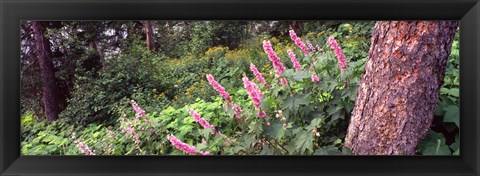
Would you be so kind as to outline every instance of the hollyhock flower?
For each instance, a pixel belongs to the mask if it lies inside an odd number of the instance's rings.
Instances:
[[[311,77],[312,82],[314,82],[315,83],[320,81],[319,77],[315,74],[314,73]]]
[[[276,77],[280,77],[282,73],[286,70],[282,63],[281,62],[280,58],[278,57],[274,51],[270,42],[271,41],[263,41],[263,46],[264,50],[267,54],[269,59],[272,63],[274,68],[275,68],[275,75]]]
[[[263,118],[267,116],[265,112],[264,111],[260,109],[258,113],[257,114],[259,118]]]
[[[251,71],[253,72],[256,78],[260,83],[266,85],[264,86],[268,88],[266,89],[270,89],[270,87],[266,82],[264,78],[253,63],[251,63],[250,66]]]
[[[295,70],[295,71],[299,71],[301,68],[301,66],[295,55],[292,51],[293,50],[288,49],[287,52],[293,64],[293,66]]]
[[[332,35],[328,38],[328,42],[330,45],[331,49],[333,49],[336,56],[338,60],[338,65],[342,73],[343,72],[346,70],[347,66],[347,64],[345,58],[346,58],[344,54],[343,53],[341,48],[337,42]]]
[[[288,86],[288,82],[286,78],[281,78],[280,80],[283,87],[287,87]]]
[[[295,30],[289,30],[289,33],[291,38],[298,47],[303,51],[305,56],[309,54],[309,51],[305,45],[301,40],[296,34],[294,31]]]
[[[212,85],[212,86],[226,101],[230,101],[230,99],[231,99],[229,94],[225,91],[224,87],[223,87],[220,85],[218,83],[211,74],[207,74],[206,77],[210,85]]]
[[[87,145],[78,139],[76,137],[74,132],[72,135],[72,139],[73,139],[75,144],[76,144],[78,149],[85,155],[96,155]]]
[[[173,135],[168,135],[167,138],[173,146],[179,150],[183,151],[188,154],[193,155],[198,154],[195,152],[196,148],[193,146],[187,145],[189,144],[184,143]],[[211,155],[210,152],[206,151],[207,152],[202,151],[198,153],[200,155]]]
[[[215,133],[215,128],[212,124],[211,126],[208,121],[207,121],[198,114],[194,109],[190,109],[189,114],[193,117],[196,122],[200,124],[203,128],[208,129],[208,128],[212,129],[212,134]]]
[[[140,107],[139,106],[134,100],[131,100],[131,103],[132,107],[136,113],[136,118],[140,118],[139,117],[145,120],[149,125],[153,125],[152,122],[149,121],[145,114],[145,110],[144,110]]]
[[[315,48],[314,47],[310,42],[308,39],[307,41],[306,41],[309,48],[311,52],[316,52]]]
[[[253,102],[255,108],[259,109],[258,116],[259,117],[261,118],[266,117],[266,113],[262,110],[260,104],[263,94],[256,84],[250,81],[249,80],[247,77],[243,77],[243,79],[244,85],[246,90]]]
[[[242,112],[242,110],[240,106],[236,104],[234,104],[233,108],[234,106],[234,115],[237,121],[240,121],[240,115]]]

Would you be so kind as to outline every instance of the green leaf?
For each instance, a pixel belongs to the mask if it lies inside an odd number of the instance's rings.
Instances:
[[[310,131],[306,131],[304,130],[295,136],[295,143],[297,154],[304,154],[304,153],[306,150],[314,152],[313,151],[313,139],[314,141],[313,135]]]
[[[293,75],[293,79],[297,81],[300,81],[306,78],[309,78],[311,75],[306,71],[297,71],[299,72],[295,72]]]
[[[451,155],[450,149],[449,148],[445,143],[445,138],[443,134],[431,131],[428,135],[417,147],[418,147],[418,151],[424,155]]]
[[[446,111],[446,112],[444,116],[444,122],[453,122],[458,126],[456,127],[460,127],[459,124],[459,107],[455,105],[451,105],[443,109]]]
[[[288,97],[285,101],[283,107],[289,109],[292,113],[296,114],[300,106],[301,105],[305,105],[309,102],[307,102],[307,98],[308,94],[307,95],[297,94],[293,96],[288,96]]]
[[[274,150],[268,145],[263,145],[262,150],[260,153],[260,155],[273,155]]]
[[[339,155],[343,154],[338,150],[338,148],[334,146],[324,146],[326,147],[322,147],[316,150],[315,151],[314,155]]]
[[[249,127],[249,133],[253,133],[252,132],[256,134],[258,136],[262,131],[263,133],[263,130],[262,123],[258,121],[253,121],[255,122],[250,123],[248,127]]]
[[[283,124],[279,123],[276,123],[271,125],[271,128],[268,128],[268,132],[267,133],[269,134],[266,134],[272,138],[276,138],[274,139],[279,140],[285,135],[285,129],[283,128]]]

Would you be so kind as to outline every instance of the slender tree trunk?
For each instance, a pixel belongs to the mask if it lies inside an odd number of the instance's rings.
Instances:
[[[57,119],[60,111],[59,108],[58,97],[57,93],[59,89],[56,83],[53,61],[52,62],[51,55],[50,44],[48,40],[44,35],[46,29],[42,22],[34,21],[32,27],[34,32],[34,36],[36,44],[36,51],[37,57],[39,61],[42,83],[42,90],[44,110],[46,115],[47,123]]]
[[[381,21],[376,23],[372,37],[368,60],[365,65],[365,71],[361,78],[356,101],[347,133],[345,146],[351,149],[354,154],[361,155],[396,155],[405,154],[410,155],[415,154],[415,148],[419,141],[425,137],[431,125],[434,115],[435,108],[438,102],[440,88],[443,83],[446,65],[457,26],[457,21]]]
[[[146,40],[146,44],[147,48],[149,51],[153,51],[154,49],[153,33],[151,23],[153,22],[149,21],[145,21]]]

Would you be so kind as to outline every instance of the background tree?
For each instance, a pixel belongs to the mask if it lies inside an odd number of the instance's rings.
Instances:
[[[60,112],[57,93],[59,89],[55,77],[54,66],[51,57],[52,57],[52,53],[50,49],[50,43],[44,35],[46,29],[44,23],[40,21],[34,21],[32,27],[33,31],[36,45],[36,53],[38,60],[40,68],[42,83],[43,102],[46,118],[48,122],[52,121],[58,118],[58,115]]]
[[[447,61],[458,23],[454,21],[400,21],[381,21],[376,23],[371,41],[371,45],[368,56],[368,60],[365,64],[365,71],[362,76],[345,142],[345,146],[350,148],[354,154],[365,155],[379,155],[414,154],[416,145],[426,136],[435,113],[435,108],[439,99],[439,91],[443,83]]]

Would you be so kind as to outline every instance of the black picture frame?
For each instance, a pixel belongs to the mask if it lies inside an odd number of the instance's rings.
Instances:
[[[479,175],[480,171],[479,113],[480,67],[480,0],[392,0],[388,1],[376,0],[163,0],[38,0],[0,0],[0,38],[1,42],[0,77],[0,175],[322,175]],[[460,75],[461,156],[241,156],[215,156],[209,157],[173,156],[20,156],[20,63],[20,42],[19,38],[20,20],[174,20],[180,20],[460,20]]]

